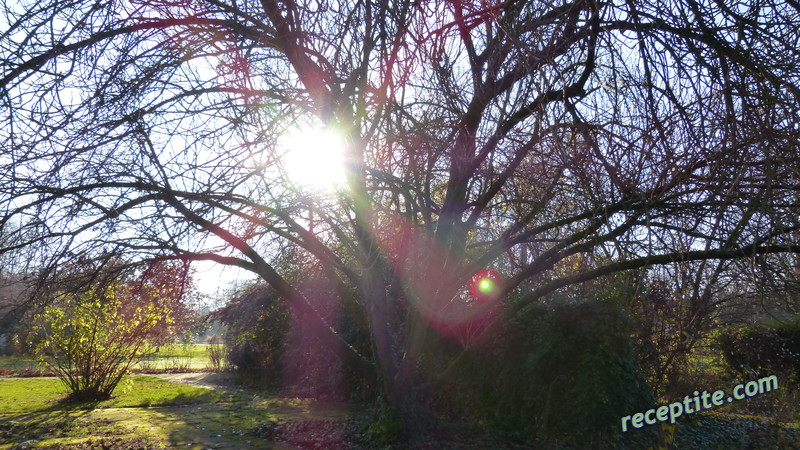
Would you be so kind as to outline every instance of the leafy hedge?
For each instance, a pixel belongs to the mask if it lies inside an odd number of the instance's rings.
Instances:
[[[800,377],[800,319],[790,322],[739,326],[733,326],[723,329],[717,333],[715,340],[717,346],[721,351],[729,368],[733,373],[757,376],[764,376],[779,374],[785,377]]]
[[[246,288],[224,308],[218,312],[216,318],[226,326],[225,340],[227,363],[239,372],[260,380],[269,385],[277,383],[281,377],[281,362],[289,321],[289,312],[271,289],[263,285],[254,285]]]
[[[566,302],[551,306],[539,305],[529,308],[519,317],[510,323],[503,335],[497,337],[495,346],[486,354],[472,358],[458,370],[464,378],[461,400],[468,402],[468,407],[486,417],[493,427],[501,429],[523,441],[562,448],[608,447],[628,440],[633,447],[653,445],[657,429],[634,430],[623,435],[620,430],[620,417],[653,408],[656,399],[638,363],[636,348],[631,338],[633,323],[623,311],[611,302],[596,301]]]
[[[330,350],[335,344],[322,342],[313,329],[315,324],[288,308],[273,289],[263,284],[255,284],[243,289],[222,309],[212,318],[221,321],[226,330],[224,336],[227,366],[235,370],[249,380],[270,388],[281,388],[287,395],[341,400],[346,397],[353,400],[373,401],[378,393],[377,375],[371,373],[365,375],[347,365],[340,352]],[[352,311],[353,302],[343,302],[340,306],[330,299],[334,293],[312,283],[316,280],[309,274],[306,280],[308,299],[321,301],[313,306],[348,342],[357,347],[362,354],[369,354],[370,342],[366,324],[352,319],[360,316]]]

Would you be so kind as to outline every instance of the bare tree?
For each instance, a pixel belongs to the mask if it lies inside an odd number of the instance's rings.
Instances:
[[[446,335],[466,325],[488,335],[497,323],[559,289],[622,271],[677,262],[742,260],[772,253],[798,253],[799,197],[798,106],[800,9],[796,3],[685,1],[661,5],[653,2],[412,2],[138,1],[4,2],[1,47],[0,203],[2,207],[3,253],[22,252],[51,278],[72,261],[110,252],[143,261],[150,259],[210,260],[258,273],[293,308],[317,323],[321,341],[342,344],[349,361],[369,371],[370,359],[347,344],[316,311],[300,286],[287,282],[278,263],[287,254],[324,267],[337,292],[349,293],[370,323],[377,366],[393,403],[410,414],[416,399],[417,364],[429,328]],[[297,183],[298,173],[286,164],[294,149],[284,139],[294,131],[309,134],[314,128],[335,132],[345,148],[345,183],[322,192]],[[473,273],[488,266],[503,272],[503,294],[517,293],[515,302],[476,302],[465,293]]]
[[[0,353],[11,352],[15,350],[14,346],[22,343],[14,339],[14,334],[24,334],[24,330],[20,329],[20,323],[26,312],[24,306],[29,286],[25,281],[21,275],[16,274],[0,272]]]

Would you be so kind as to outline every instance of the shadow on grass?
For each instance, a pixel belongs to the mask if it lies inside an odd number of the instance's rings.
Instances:
[[[153,448],[182,446],[207,448],[211,446],[226,448],[250,448],[247,433],[253,424],[257,423],[261,415],[258,411],[247,411],[244,401],[241,406],[231,403],[197,403],[204,396],[180,394],[166,401],[162,399],[157,406],[140,406],[106,407],[107,401],[76,402],[67,400],[55,401],[44,407],[29,412],[3,415],[0,419],[0,445],[25,443],[48,448],[103,448],[95,445],[114,442],[115,448]],[[256,438],[252,448],[262,448],[267,442]],[[124,446],[136,442],[135,447]]]
[[[66,396],[62,385],[51,379],[0,380],[8,383],[0,387],[0,447],[28,442],[20,448],[41,447],[52,449],[125,448],[225,448],[248,449],[271,448],[276,445],[322,448],[345,448],[354,437],[352,424],[353,416],[364,416],[362,409],[343,404],[329,404],[298,399],[272,396],[260,391],[243,390],[237,393],[226,393],[170,382],[153,377],[134,377],[134,384],[110,400],[76,402]],[[363,425],[358,432],[365,432]]]
[[[191,432],[190,426],[183,424],[181,417],[183,410],[189,410],[191,404],[202,410],[213,410],[243,399],[231,395],[145,376],[138,376],[118,389],[119,394],[107,400],[78,401],[65,393],[64,386],[56,378],[0,379],[0,446],[34,442],[36,446],[44,445],[48,448],[97,448],[99,438],[105,443],[114,441],[113,448],[155,448],[168,442],[173,427]],[[164,410],[164,418],[160,418],[157,412],[149,410]],[[133,447],[124,446],[133,443],[137,444]],[[119,439],[125,440],[121,445]]]
[[[85,435],[92,422],[88,417],[93,410],[85,405],[69,405],[57,403],[46,408],[31,412],[10,416],[6,414],[0,422],[0,444],[17,444],[32,440],[36,441],[47,438],[57,438],[69,436]]]

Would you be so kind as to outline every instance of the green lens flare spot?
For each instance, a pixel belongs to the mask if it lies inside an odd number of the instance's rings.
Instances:
[[[493,270],[489,269],[478,270],[470,279],[469,291],[473,299],[478,303],[489,302],[493,302],[499,300],[499,296],[502,291],[502,280],[500,274]]]
[[[495,285],[494,281],[488,278],[484,278],[479,281],[478,286],[478,290],[482,293],[486,294],[490,294],[494,289]]]

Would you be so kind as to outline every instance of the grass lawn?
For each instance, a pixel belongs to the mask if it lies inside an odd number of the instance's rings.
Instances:
[[[333,449],[358,448],[402,448],[385,439],[385,419],[375,415],[376,408],[355,408],[347,405],[319,403],[307,400],[271,397],[260,391],[227,388],[227,393],[177,383],[153,376],[142,375],[129,378],[128,386],[116,392],[115,398],[93,404],[69,404],[58,401],[67,393],[57,378],[0,378],[0,450],[20,448],[73,449],[122,448],[152,449],[171,448],[208,449],[317,448]],[[750,418],[711,411],[705,414],[683,418],[671,429],[676,448],[799,448],[800,434],[795,427],[770,423],[758,418]],[[530,444],[505,442],[499,435],[470,428],[453,428],[456,432],[449,432],[425,444],[424,448],[457,448],[468,449],[491,448],[530,448]]]
[[[124,379],[115,392],[114,398],[90,405],[97,408],[124,407],[140,407],[228,401],[234,400],[231,396],[214,391],[171,382],[150,376],[140,375]],[[0,379],[0,414],[7,415],[11,413],[27,413],[71,407],[62,403],[58,400],[67,394],[67,390],[57,377],[40,377],[38,378],[12,378]]]
[[[107,448],[183,448],[196,449],[219,448],[243,449],[252,448],[303,448],[342,448],[347,425],[352,423],[350,412],[342,405],[324,405],[296,399],[270,398],[249,390],[247,395],[229,394],[169,381],[152,376],[132,376],[124,382],[128,385],[118,388],[113,399],[92,404],[72,404],[59,402],[67,392],[57,378],[0,378],[0,449],[10,449],[24,442],[25,448],[72,449]],[[291,447],[276,447],[276,442],[286,442],[295,438]]]
[[[71,404],[60,401],[67,391],[57,378],[0,378],[0,450],[18,448],[75,449],[116,448],[160,449],[167,448],[210,449],[315,448],[403,448],[393,441],[392,422],[375,407],[357,407],[278,397],[256,390],[248,390],[226,383],[216,391],[167,380],[201,380],[206,382],[213,377],[224,380],[227,374],[196,374],[141,375],[128,377],[116,390],[112,399],[91,404]],[[681,418],[676,425],[664,428],[677,448],[800,448],[800,425],[790,409],[786,411],[777,410],[778,405],[796,405],[800,398],[800,393],[783,387],[777,391]],[[447,433],[433,438],[424,448],[530,448],[530,443],[504,441],[503,435],[481,427],[456,428],[454,424],[447,424]],[[163,347],[152,363],[167,364],[175,359],[201,360],[207,358],[206,345]],[[698,357],[693,363],[698,371],[709,377],[715,370],[715,361]],[[728,389],[732,386],[705,383],[706,377],[699,377],[693,387],[705,389]],[[759,414],[767,411],[783,420],[768,419]],[[12,361],[5,357],[4,363],[22,364],[24,357]],[[665,404],[680,399],[676,396],[661,400]]]
[[[208,344],[170,344],[160,348],[158,352],[152,353],[144,356],[131,367],[144,370],[157,369],[162,370],[173,369],[192,370],[205,369],[210,366]],[[0,369],[16,370],[25,369],[44,369],[47,367],[41,365],[31,356],[12,356],[0,355]]]
[[[57,378],[20,378],[0,380],[0,449],[8,449],[22,442],[27,442],[34,448],[101,448],[112,445],[122,448],[246,448],[267,447],[269,442],[256,436],[250,436],[245,432],[269,417],[269,410],[274,404],[255,405],[249,400],[211,390],[168,381],[149,376],[135,376],[128,379],[112,399],[94,404],[72,405],[58,402],[67,393]]]
[[[16,356],[0,355],[0,368],[5,369],[13,370],[26,369],[39,369],[40,367],[38,363],[34,358],[27,356]]]
[[[185,369],[189,370],[204,369],[210,367],[210,362],[208,348],[208,344],[170,344],[172,345],[162,346],[156,353],[152,353],[141,358],[133,367],[135,369]]]

